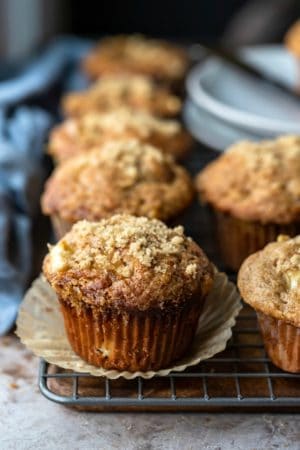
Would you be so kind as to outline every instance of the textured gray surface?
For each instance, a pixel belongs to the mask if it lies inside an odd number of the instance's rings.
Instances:
[[[10,336],[0,339],[0,450],[55,449],[82,449],[86,450],[127,449],[145,450],[164,449],[176,450],[201,449],[300,449],[300,415],[266,414],[210,414],[182,413],[175,414],[91,413],[77,412],[50,402],[41,396],[37,387],[37,359],[19,343],[16,338]]]

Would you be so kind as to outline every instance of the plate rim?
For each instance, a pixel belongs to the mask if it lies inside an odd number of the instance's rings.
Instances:
[[[215,71],[218,67],[222,66],[222,62],[218,61],[216,57],[210,57],[204,62],[199,62],[192,68],[187,77],[186,82],[186,89],[189,96],[193,103],[218,118],[237,127],[241,127],[259,133],[277,134],[288,133],[300,134],[300,125],[298,129],[295,123],[291,123],[277,119],[268,118],[241,110],[225,104],[208,94],[201,84],[201,81],[208,71]],[[266,45],[262,46],[241,47],[238,52],[245,53],[252,53],[255,51],[265,51],[268,49],[284,49],[281,45]]]
[[[237,141],[246,140],[252,140],[257,141],[261,140],[261,136],[256,133],[250,132],[250,130],[244,130],[244,134],[249,134],[249,136],[243,136],[243,132],[240,127],[234,127],[234,125],[223,121],[223,122],[217,117],[213,115],[205,109],[201,108],[193,103],[192,99],[187,98],[184,103],[183,108],[182,115],[184,123],[186,127],[189,131],[196,141],[202,143],[213,150],[219,153],[223,153],[232,145]],[[239,129],[240,136],[233,140],[230,140],[230,143],[222,144],[220,143],[220,139],[211,138],[211,133],[206,134],[205,132],[203,135],[203,130],[196,125],[196,121],[191,117],[194,113],[202,115],[204,114],[206,116],[202,119],[205,121],[209,118],[216,122],[221,124],[228,129],[235,131]],[[202,120],[199,116],[199,121]]]

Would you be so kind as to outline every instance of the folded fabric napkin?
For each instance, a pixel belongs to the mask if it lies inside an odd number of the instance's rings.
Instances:
[[[61,38],[55,42],[28,67],[24,72],[14,79],[6,81],[0,83],[0,335],[5,334],[12,326],[17,315],[18,307],[28,283],[32,270],[32,240],[31,236],[33,219],[38,205],[41,188],[45,173],[43,166],[43,151],[48,132],[56,117],[37,105],[43,104],[40,99],[46,98],[54,84],[60,83],[62,91],[70,89],[79,89],[85,86],[87,82],[78,69],[78,61],[91,45],[89,41],[73,38]],[[58,98],[53,101],[58,106]]]

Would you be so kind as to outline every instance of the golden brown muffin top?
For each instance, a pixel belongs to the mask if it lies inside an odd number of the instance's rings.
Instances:
[[[82,302],[99,308],[104,307],[118,308],[159,309],[183,305],[190,300],[197,300],[198,296],[204,296],[211,289],[213,278],[213,269],[205,254],[191,238],[187,238],[181,226],[172,229],[157,220],[127,215],[116,215],[98,222],[79,221],[55,246],[49,246],[49,253],[44,260],[43,269],[45,276],[61,299],[68,301],[75,305]]]
[[[296,57],[300,57],[300,20],[298,20],[290,27],[284,38],[285,44],[290,52],[294,54]]]
[[[291,239],[287,236],[279,236],[277,242],[268,244],[264,249],[248,257],[241,266],[238,276],[238,285],[243,299],[257,310],[277,319],[286,321],[297,327],[300,327],[300,236]]]
[[[196,180],[197,189],[199,190],[201,199],[223,212],[227,212],[238,218],[243,220],[258,221],[262,223],[273,223],[284,224],[300,220],[300,136],[284,136],[276,139],[257,142],[240,142],[229,148],[227,152],[207,166],[198,176]]]
[[[83,219],[94,220],[99,220],[115,213],[125,212],[131,214],[167,220],[189,205],[193,196],[193,189],[191,180],[186,170],[175,163],[172,157],[166,154],[162,154],[157,148],[133,140],[127,141],[112,142],[102,147],[69,159],[58,167],[47,182],[45,192],[42,198],[42,208],[44,213],[52,215],[58,213],[60,217],[68,221],[73,222]]]
[[[181,48],[161,40],[147,38],[140,35],[132,35],[128,36],[122,35],[104,38],[87,56],[83,62],[83,66],[89,74],[93,77],[108,73],[116,73],[120,72],[148,74],[156,78],[167,81],[182,79],[186,72],[189,64],[186,52]]]
[[[165,140],[180,138],[183,131],[181,124],[175,120],[164,120],[156,118],[151,115],[144,112],[131,110],[126,108],[124,108],[104,113],[99,113],[91,112],[79,118],[68,119],[60,125],[54,128],[50,136],[48,151],[58,162],[92,148],[106,143],[110,140],[130,139],[135,138],[143,142],[147,142],[151,143],[151,140],[158,138]],[[172,147],[169,152],[172,153]]]
[[[167,89],[159,86],[150,78],[142,75],[119,75],[103,76],[88,89],[85,91],[71,93],[63,97],[62,108],[65,114],[71,116],[79,116],[91,111],[96,111],[103,112],[126,106],[160,116],[175,116],[179,114],[181,107],[181,100]]]

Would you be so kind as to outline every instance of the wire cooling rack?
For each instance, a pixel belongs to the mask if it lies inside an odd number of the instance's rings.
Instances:
[[[164,377],[158,376],[146,381],[140,377],[134,380],[109,380],[103,377],[95,377],[88,374],[77,373],[60,369],[41,360],[40,364],[39,385],[42,394],[50,400],[66,405],[86,409],[111,410],[155,410],[159,411],[168,410],[240,410],[244,409],[256,411],[261,409],[268,410],[279,410],[300,411],[300,374],[293,374],[284,372],[272,365],[265,352],[258,328],[255,314],[246,305],[240,314],[233,332],[233,336],[225,351],[206,361],[181,373],[173,373]]]
[[[110,380],[104,377],[95,377],[88,374],[77,373],[59,368],[41,360],[39,374],[39,387],[45,397],[55,402],[79,409],[105,411],[178,411],[182,410],[205,411],[273,411],[300,412],[300,374],[286,373],[275,367],[267,357],[259,331],[255,314],[251,308],[245,305],[238,318],[231,340],[224,351],[205,361],[180,373],[172,373],[164,377],[158,376],[148,380],[137,378],[133,380]],[[204,208],[199,208],[196,204],[177,222],[184,225],[186,233],[200,243],[209,257],[221,271],[222,263],[218,258],[211,232],[209,218]],[[191,174],[195,174],[217,155],[208,149],[198,148],[185,163]],[[228,273],[230,279],[236,282],[236,274]]]

